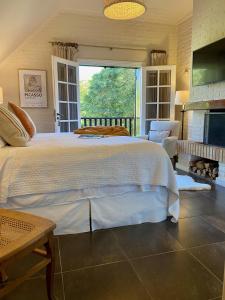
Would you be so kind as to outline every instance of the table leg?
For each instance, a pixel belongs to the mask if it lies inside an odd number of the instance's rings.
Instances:
[[[53,236],[50,236],[48,241],[45,246],[47,251],[47,257],[51,259],[51,262],[47,265],[46,274],[47,296],[48,295],[48,300],[53,300],[55,299],[54,294],[54,279],[55,261],[55,250]]]

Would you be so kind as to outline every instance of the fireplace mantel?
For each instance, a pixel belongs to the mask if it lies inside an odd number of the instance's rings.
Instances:
[[[221,109],[225,109],[225,99],[220,99],[222,100],[212,100],[204,101],[188,102],[185,106],[185,111],[202,110],[210,110]]]

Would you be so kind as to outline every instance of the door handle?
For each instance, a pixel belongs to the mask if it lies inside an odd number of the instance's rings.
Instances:
[[[59,113],[56,113],[56,119],[59,120],[62,118],[64,118],[64,115]]]
[[[59,113],[56,113],[57,116],[64,117],[64,115]]]

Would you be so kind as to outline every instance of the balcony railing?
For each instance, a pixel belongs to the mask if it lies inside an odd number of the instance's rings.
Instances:
[[[136,128],[135,125],[135,118],[133,117],[93,117],[95,118],[89,117],[81,117],[81,125],[82,127],[93,126],[116,126],[116,125],[125,127],[129,131],[130,135],[135,135]]]

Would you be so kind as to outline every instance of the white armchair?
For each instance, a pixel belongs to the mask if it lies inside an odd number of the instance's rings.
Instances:
[[[160,144],[162,145],[167,152],[170,158],[175,158],[173,157],[177,155],[177,141],[179,137],[180,127],[180,122],[178,121],[152,121],[150,126],[150,130],[157,131],[169,131],[170,133],[169,137],[164,138]]]

